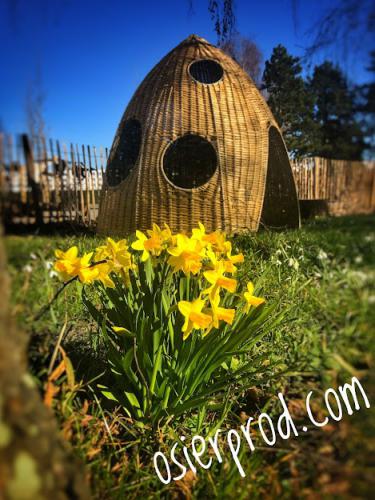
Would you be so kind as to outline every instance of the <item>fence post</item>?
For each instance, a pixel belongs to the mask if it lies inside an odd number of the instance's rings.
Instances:
[[[43,225],[43,214],[40,203],[40,190],[39,186],[35,180],[34,173],[34,165],[33,154],[29,139],[26,134],[22,134],[22,144],[26,163],[27,175],[28,182],[30,186],[32,195],[32,203],[34,208],[35,214],[35,221],[37,225]]]

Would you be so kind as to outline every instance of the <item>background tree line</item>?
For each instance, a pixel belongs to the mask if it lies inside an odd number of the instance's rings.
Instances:
[[[302,59],[289,54],[286,48],[281,45],[275,47],[269,60],[265,61],[265,68],[262,75],[263,56],[259,48],[254,41],[240,35],[236,29],[236,16],[234,0],[208,0],[208,6],[218,39],[218,45],[239,63],[263,93],[282,131],[289,151],[294,157],[313,156],[351,160],[375,157],[375,132],[374,103],[375,85],[373,77],[370,84],[355,85],[350,82],[339,65],[329,60],[315,66],[310,76],[304,76]],[[317,23],[309,30],[310,42],[305,48],[304,61],[311,63],[314,56],[327,50],[334,49],[339,56],[340,62],[356,56],[358,51],[373,45],[373,35],[375,28],[375,5],[373,0],[336,0],[322,14]],[[294,27],[297,32],[302,11],[301,0],[290,0],[290,4]],[[373,75],[375,71],[375,50],[370,51],[370,63],[367,69]]]
[[[261,88],[267,92],[269,105],[282,131],[289,151],[295,156],[319,156],[338,159],[359,160],[373,148],[374,128],[374,83],[363,85],[354,85],[350,83],[341,68],[329,60],[315,66],[310,76],[303,78],[301,60],[289,54],[285,47],[279,45],[274,48],[270,59],[265,62]],[[375,52],[372,52],[369,71],[374,72],[375,66]]]
[[[270,58],[265,63],[263,74],[261,70],[263,60],[261,51],[253,41],[237,33],[221,44],[221,48],[239,63],[263,93],[283,133],[288,150],[294,157],[311,156],[351,160],[359,160],[374,154],[374,106],[375,84],[357,85],[351,84],[340,67],[329,60],[315,66],[310,76],[304,77],[301,59],[290,54],[284,46],[279,45],[274,48]],[[371,65],[366,69],[374,74],[375,68],[375,51],[371,51]]]

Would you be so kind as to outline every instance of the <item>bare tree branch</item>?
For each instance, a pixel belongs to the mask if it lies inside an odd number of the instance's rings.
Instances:
[[[252,79],[258,88],[261,86],[261,73],[263,61],[263,56],[261,51],[254,41],[241,35],[237,32],[230,38],[221,45],[221,49],[238,62],[238,63],[243,69]]]
[[[33,139],[37,137],[44,138],[46,134],[46,124],[44,116],[44,107],[46,98],[46,94],[43,89],[40,68],[37,68],[36,77],[30,82],[26,97],[25,109],[28,132],[31,138]]]
[[[339,58],[347,60],[349,56],[354,54],[363,49],[369,50],[367,42],[375,26],[375,5],[373,0],[336,0],[335,4],[324,13],[309,29],[306,33],[312,40],[310,44],[305,48],[305,60],[310,60],[319,53],[324,50],[332,52],[334,50]],[[292,13],[294,25],[298,26],[298,11],[300,0],[291,0]]]

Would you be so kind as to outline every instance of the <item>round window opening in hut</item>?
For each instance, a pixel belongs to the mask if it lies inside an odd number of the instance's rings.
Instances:
[[[168,146],[163,159],[163,170],[168,180],[177,187],[188,189],[199,187],[208,182],[215,172],[217,165],[217,156],[214,147],[205,139],[199,135],[188,134],[176,140]]]
[[[113,146],[107,169],[107,181],[110,186],[116,186],[126,178],[134,167],[139,155],[142,136],[142,131],[140,122],[136,118],[132,118],[125,121]]]
[[[192,63],[189,68],[189,72],[192,77],[197,81],[201,83],[207,84],[211,84],[219,81],[223,76],[223,69],[220,64],[213,60],[199,60]]]

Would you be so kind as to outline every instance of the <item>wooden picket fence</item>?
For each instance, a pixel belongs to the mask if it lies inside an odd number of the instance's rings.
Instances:
[[[0,211],[4,225],[31,224],[72,223],[95,228],[98,212],[100,194],[108,156],[107,148],[99,148],[82,145],[64,144],[57,141],[38,138],[31,141],[27,135],[13,136],[0,133]],[[317,158],[309,158],[291,163],[300,201],[325,201],[328,213],[334,215],[375,212],[375,162],[355,162]]]
[[[22,135],[15,138],[9,135],[0,135],[0,164],[1,212],[5,225],[20,224],[43,224],[72,222],[86,226],[94,226],[98,215],[99,200],[108,153],[107,148],[61,144],[59,140],[48,140],[41,138],[31,141],[27,135]]]
[[[375,162],[367,161],[349,161],[314,157],[292,162],[292,167],[300,201],[325,201],[328,214],[335,215],[365,214],[375,212]]]

